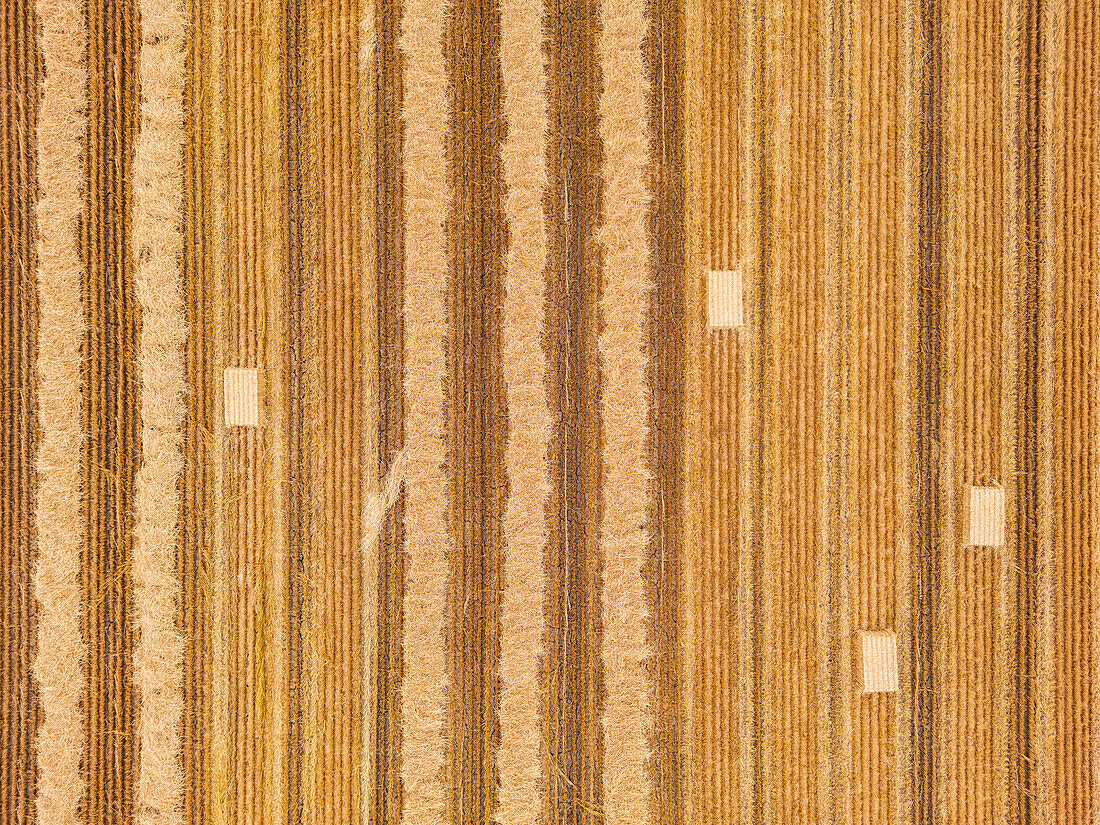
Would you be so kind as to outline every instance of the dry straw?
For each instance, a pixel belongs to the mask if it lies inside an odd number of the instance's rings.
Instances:
[[[647,187],[650,139],[647,110],[649,96],[643,54],[646,25],[644,0],[611,0],[604,4],[599,49],[604,85],[600,105],[601,138],[604,148],[604,222],[599,236],[604,252],[604,284],[600,307],[605,323],[598,345],[603,375],[603,506],[599,532],[604,573],[602,607],[603,630],[602,653],[606,692],[602,718],[604,743],[603,778],[604,819],[607,825],[641,825],[652,820],[654,811],[653,782],[648,770],[651,763],[652,700],[648,666],[651,651],[648,608],[643,573],[650,539],[646,510],[651,475],[645,459],[650,397],[647,385],[647,342],[645,313],[652,284],[647,220],[652,194]]]
[[[406,69],[404,107],[406,276],[404,305],[405,351],[406,444],[410,450],[405,503],[405,531],[408,559],[404,601],[405,633],[403,653],[405,676],[401,689],[403,812],[404,825],[443,825],[447,810],[443,776],[444,769],[447,680],[444,641],[448,558],[454,547],[447,530],[447,482],[444,476],[444,339],[447,315],[444,295],[446,263],[445,219],[449,201],[443,139],[448,127],[446,74],[442,50],[443,22],[449,5],[431,0],[410,0],[405,7],[399,45]]]
[[[502,355],[510,433],[505,455],[510,493],[504,518],[505,543],[504,586],[501,608],[499,789],[496,821],[502,825],[537,825],[545,815],[545,794],[541,739],[541,698],[539,668],[545,645],[545,555],[547,528],[545,515],[549,491],[547,452],[551,426],[545,387],[547,365],[542,348],[545,325],[544,309],[547,242],[543,204],[547,185],[546,152],[548,105],[545,55],[541,45],[545,5],[524,0],[501,0],[501,65],[507,137],[502,153],[509,244],[506,261]]]
[[[138,728],[140,765],[135,796],[137,825],[172,825],[182,822],[183,773],[180,758],[184,642],[176,626],[181,590],[176,564],[179,534],[181,451],[184,383],[184,343],[186,335],[181,282],[182,237],[180,232],[183,197],[183,11],[177,0],[143,0],[140,9],[142,40],[139,69],[142,92],[140,130],[135,149],[134,176],[133,247],[142,250],[135,271],[136,294],[141,306],[141,338],[138,358],[141,380],[141,465],[136,478],[136,521],[133,569],[135,611],[141,633],[134,654],[134,681],[140,697]]]
[[[81,707],[87,651],[81,632],[79,563],[83,530],[80,495],[80,457],[85,436],[80,414],[80,349],[85,330],[81,293],[81,272],[76,237],[82,187],[81,144],[85,129],[84,96],[88,81],[84,56],[85,24],[82,4],[71,0],[38,0],[37,9],[42,25],[41,41],[45,70],[38,127],[38,176],[41,194],[36,206],[39,309],[40,313],[36,369],[38,385],[38,421],[42,432],[37,460],[39,479],[35,518],[38,536],[38,561],[34,579],[34,595],[39,605],[37,655],[34,665],[43,715],[37,734],[38,764],[37,813],[39,825],[78,825],[83,786],[79,768],[86,735]]]

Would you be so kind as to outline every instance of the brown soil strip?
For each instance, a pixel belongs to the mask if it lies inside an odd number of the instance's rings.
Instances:
[[[87,784],[83,807],[89,825],[130,824],[133,820],[137,698],[133,685],[132,656],[137,628],[133,621],[131,566],[134,538],[134,475],[141,461],[139,434],[138,379],[135,360],[141,321],[135,297],[130,242],[131,166],[137,126],[137,9],[132,0],[94,0],[85,6],[88,29],[89,113],[86,135],[86,181],[80,231],[86,330],[84,345],[84,419],[89,435],[83,454],[86,530],[81,572],[85,613],[83,631],[89,650],[85,720],[88,733],[83,763]]]
[[[547,229],[543,208],[547,182],[546,146],[548,122],[545,56],[542,47],[545,7],[541,1],[533,7],[529,0],[502,0],[501,11],[502,107],[508,133],[502,153],[509,241],[507,250],[502,333],[502,368],[507,391],[509,431],[505,456],[509,491],[505,520],[504,590],[501,597],[500,712],[501,738],[498,753],[499,786],[497,820],[512,825],[539,825],[547,815],[543,727],[544,696],[540,676],[545,654],[546,550],[549,473],[547,449],[552,427],[546,399],[547,365],[544,354]]]
[[[681,820],[680,687],[681,674],[679,624],[681,561],[683,550],[683,480],[685,336],[684,210],[683,44],[681,3],[650,2],[646,3],[650,25],[645,45],[647,71],[652,87],[649,109],[650,154],[654,162],[654,198],[649,217],[649,236],[654,240],[650,274],[654,285],[648,306],[649,360],[647,381],[651,394],[648,459],[653,479],[650,486],[647,519],[653,530],[646,580],[651,616],[651,677],[655,686],[652,706],[655,723],[651,742],[657,806],[655,820],[668,825],[679,825]]]
[[[920,153],[918,163],[920,182],[917,235],[916,314],[916,338],[912,380],[915,457],[912,472],[914,510],[912,526],[912,583],[913,642],[911,675],[913,755],[913,815],[917,825],[934,825],[937,819],[934,765],[936,735],[934,702],[936,619],[938,604],[940,542],[942,536],[938,445],[941,425],[942,352],[941,307],[943,211],[942,202],[941,20],[939,0],[921,0],[917,37],[920,44]]]
[[[404,233],[405,221],[403,189],[403,59],[398,49],[398,34],[403,13],[399,0],[369,0],[374,3],[375,58],[372,65],[373,105],[369,113],[370,132],[367,138],[375,147],[372,199],[376,307],[377,375],[377,424],[378,478],[382,478],[405,442],[404,349]],[[401,642],[404,626],[404,495],[389,509],[378,543],[378,635],[375,671],[374,791],[375,795],[370,825],[396,825],[400,818],[401,795],[400,790],[401,750],[399,690],[403,673]]]
[[[449,594],[448,652],[451,685],[449,778],[452,822],[459,825],[491,822],[497,805],[499,722],[500,597],[503,550],[503,513],[509,490],[503,458],[509,427],[502,373],[501,317],[504,300],[504,259],[507,231],[502,208],[501,144],[505,136],[501,114],[500,11],[495,0],[460,0],[452,6],[446,28],[444,51],[450,83],[452,115],[447,150],[453,200],[447,228],[450,261],[448,311],[447,382],[445,394],[451,484],[449,521],[456,545],[451,567]]]
[[[602,749],[600,715],[604,692],[601,662],[600,562],[596,538],[600,517],[600,457],[602,449],[597,352],[602,266],[594,235],[602,207],[600,170],[602,158],[597,115],[601,83],[596,45],[599,32],[598,4],[592,0],[553,0],[546,19],[551,126],[547,152],[551,185],[545,205],[550,228],[545,351],[549,368],[547,396],[554,424],[550,450],[551,478],[548,549],[548,658],[546,669],[549,821],[566,825],[587,825],[600,821]]]
[[[185,352],[186,383],[188,388],[183,435],[184,468],[181,480],[180,544],[177,564],[182,588],[178,626],[185,639],[181,749],[184,784],[184,820],[191,825],[206,821],[206,799],[208,787],[207,728],[211,671],[210,607],[208,589],[214,538],[214,500],[215,476],[209,435],[214,429],[214,388],[212,258],[208,239],[212,236],[210,167],[206,162],[211,128],[209,107],[203,105],[207,92],[205,70],[209,63],[208,36],[210,17],[205,0],[191,0],[185,71],[185,84],[184,219],[183,275],[188,334]]]
[[[1052,169],[1048,169],[1049,214],[1045,248],[1051,250],[1054,331],[1053,458],[1054,488],[1053,535],[1053,637],[1052,712],[1054,718],[1052,786],[1055,822],[1064,823],[1094,820],[1100,807],[1097,790],[1097,701],[1100,672],[1100,640],[1094,627],[1100,583],[1097,552],[1100,509],[1095,455],[1088,446],[1096,443],[1098,427],[1096,357],[1100,311],[1096,293],[1096,276],[1100,245],[1097,228],[1100,207],[1098,147],[1100,143],[1100,70],[1100,17],[1093,3],[1050,10],[1055,41],[1048,45],[1051,108],[1047,111]]]
[[[286,521],[289,570],[287,586],[287,725],[286,804],[288,823],[301,823],[304,815],[302,794],[303,742],[310,723],[305,695],[303,623],[306,615],[306,589],[309,573],[310,499],[312,450],[309,442],[308,407],[306,400],[311,390],[301,368],[314,349],[308,344],[310,332],[305,316],[309,284],[304,237],[305,208],[302,193],[304,177],[302,152],[304,143],[306,100],[303,72],[307,33],[306,12],[299,3],[284,3],[282,104],[285,120],[286,175],[283,194],[286,212],[286,355],[286,434],[287,456]]]
[[[0,98],[5,102],[0,124],[0,249],[0,395],[0,653],[0,765],[0,823],[34,823],[37,761],[35,742],[41,712],[31,666],[35,655],[36,608],[32,591],[32,576],[37,560],[34,509],[37,481],[34,463],[38,442],[34,358],[38,333],[34,207],[38,194],[35,147],[42,67],[36,17],[30,4],[21,3],[10,6],[0,18]]]

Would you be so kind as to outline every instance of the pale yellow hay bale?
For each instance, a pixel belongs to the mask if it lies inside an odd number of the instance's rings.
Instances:
[[[254,427],[259,426],[258,373],[257,369],[225,368],[223,380],[225,421],[225,427],[239,426]]]
[[[707,302],[708,306],[708,326],[715,329],[733,329],[741,327],[743,323],[742,278],[740,270],[728,270],[708,272]]]
[[[895,631],[862,631],[860,635],[862,658],[862,693],[897,692],[899,688],[897,638]]]
[[[969,498],[969,521],[968,544],[972,546],[991,547],[1003,547],[1005,543],[1005,523],[1006,507],[1005,490],[1000,487],[971,486]]]

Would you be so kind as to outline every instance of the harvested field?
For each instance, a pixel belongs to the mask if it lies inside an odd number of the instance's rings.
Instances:
[[[0,14],[0,272],[0,825],[695,825],[1100,823],[1100,8],[1094,0],[675,0],[13,0]]]

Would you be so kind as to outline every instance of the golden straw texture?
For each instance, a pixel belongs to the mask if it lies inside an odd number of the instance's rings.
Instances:
[[[540,47],[545,11],[543,4],[508,0],[501,3],[501,64],[508,138],[502,150],[509,242],[506,264],[503,358],[511,432],[506,454],[510,492],[505,519],[504,593],[501,608],[500,786],[496,821],[502,825],[536,825],[544,820],[545,784],[541,737],[540,668],[544,650],[546,581],[544,566],[546,539],[545,517],[549,487],[547,456],[550,422],[545,393],[546,365],[540,345],[544,332],[546,240],[543,205],[547,183],[545,156],[547,109],[545,62]]]
[[[408,562],[405,589],[404,681],[401,688],[403,809],[402,822],[411,825],[442,825],[448,812],[443,782],[447,683],[444,642],[447,566],[452,542],[447,532],[444,462],[442,377],[444,369],[443,338],[445,333],[444,272],[446,267],[444,225],[447,208],[447,193],[442,135],[447,126],[447,101],[441,43],[445,6],[430,0],[414,0],[406,5],[399,44],[406,68],[404,113],[405,131],[406,264],[404,310],[407,473],[404,522]]]
[[[38,379],[38,419],[42,434],[37,459],[39,478],[36,518],[39,552],[33,587],[39,608],[35,673],[44,712],[38,732],[38,782],[36,812],[41,825],[77,825],[83,789],[79,760],[87,739],[81,707],[87,646],[81,632],[80,551],[83,533],[80,479],[80,453],[85,436],[80,413],[80,346],[84,331],[77,230],[82,185],[81,140],[84,130],[84,94],[87,78],[81,37],[73,35],[85,29],[78,3],[43,0],[38,4],[45,66],[38,134],[38,173],[40,194],[36,209],[38,248],[39,337],[49,345],[38,348],[36,367]]]
[[[1100,8],[1091,0],[37,0],[0,11],[0,749],[0,825],[829,825],[1100,823],[1100,81]]]
[[[184,379],[183,345],[186,337],[181,286],[183,175],[183,43],[185,16],[178,2],[144,2],[140,8],[144,46],[138,75],[144,92],[141,110],[141,127],[135,148],[133,242],[140,253],[134,279],[142,314],[140,354],[142,428],[141,450],[145,460],[137,475],[135,495],[134,599],[140,635],[134,655],[135,684],[139,694],[140,775],[135,789],[138,825],[175,825],[182,822],[183,783],[180,730],[182,720],[183,638],[175,625],[182,591],[176,569],[179,513]]]
[[[647,191],[645,173],[649,143],[646,114],[647,88],[637,80],[644,76],[642,48],[646,25],[642,0],[614,0],[604,4],[599,52],[604,88],[599,107],[604,155],[604,218],[598,237],[603,249],[604,278],[601,306],[604,324],[598,346],[604,378],[602,403],[603,431],[603,507],[599,533],[603,559],[602,654],[606,692],[602,718],[604,747],[602,787],[604,819],[610,825],[651,822],[654,807],[649,748],[652,719],[647,663],[651,653],[648,631],[650,623],[642,577],[648,537],[645,502],[649,479],[645,459],[649,394],[646,385],[645,298],[652,287],[645,219],[652,193]]]

